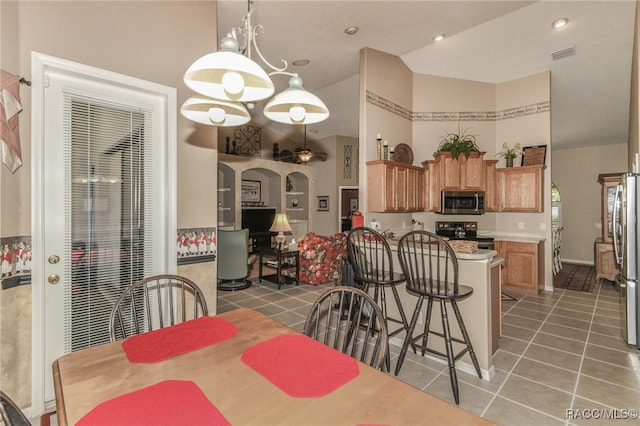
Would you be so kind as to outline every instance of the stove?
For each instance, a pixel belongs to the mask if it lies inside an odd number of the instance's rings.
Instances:
[[[494,238],[490,237],[478,237],[477,232],[477,222],[445,222],[437,221],[435,224],[436,230],[436,234],[450,239],[459,240],[469,240],[478,242],[478,248],[483,249],[487,249],[494,250]]]

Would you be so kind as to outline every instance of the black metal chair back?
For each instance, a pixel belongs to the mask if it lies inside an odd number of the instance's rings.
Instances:
[[[304,334],[318,341],[377,369],[381,369],[386,358],[388,347],[388,334],[382,312],[373,299],[363,291],[353,287],[345,286],[338,286],[329,289],[321,295],[311,307],[304,326]]]
[[[364,227],[351,230],[347,238],[347,254],[354,271],[356,282],[360,282],[364,285],[370,283],[383,283],[387,281],[391,281],[393,276],[393,259],[391,250],[387,241],[380,233],[370,228]]]
[[[412,292],[425,295],[437,295],[441,297],[452,297],[458,294],[459,290],[458,279],[458,260],[451,246],[441,237],[426,231],[414,231],[404,235],[400,240],[398,250],[399,261],[406,278],[406,289]]]
[[[121,295],[116,302],[110,315],[109,332],[111,341],[122,339],[144,332],[171,326],[184,321],[208,315],[208,310],[204,294],[200,288],[188,278],[176,275],[164,274],[145,278],[129,286]]]

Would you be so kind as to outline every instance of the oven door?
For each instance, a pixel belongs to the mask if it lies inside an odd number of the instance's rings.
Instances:
[[[441,191],[441,214],[465,214],[478,215],[484,213],[485,194],[484,191]]]

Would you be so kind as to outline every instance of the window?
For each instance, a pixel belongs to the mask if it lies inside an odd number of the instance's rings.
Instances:
[[[557,187],[555,183],[552,183],[551,191],[552,205],[552,228],[558,228],[562,226],[562,216],[561,199],[560,192]]]

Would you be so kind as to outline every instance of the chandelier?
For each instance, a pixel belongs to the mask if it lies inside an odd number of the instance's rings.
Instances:
[[[272,75],[286,75],[290,77],[288,88],[270,99],[262,113],[270,120],[287,124],[311,124],[321,122],[329,117],[329,110],[320,98],[304,89],[302,80],[297,73],[286,72],[289,63],[281,58],[283,66],[279,68],[268,62],[261,53],[256,42],[258,31],[263,29],[262,25],[252,25],[251,18],[254,7],[254,0],[248,0],[246,14],[242,21],[242,27],[233,28],[221,41],[219,51],[205,55],[194,62],[187,70],[184,76],[184,83],[197,93],[185,101],[181,108],[182,115],[191,120],[202,124],[228,127],[246,124],[251,118],[246,105],[272,96],[275,91],[275,87],[271,79]],[[251,58],[253,49],[270,70],[269,74]],[[243,40],[240,46],[239,34]]]

